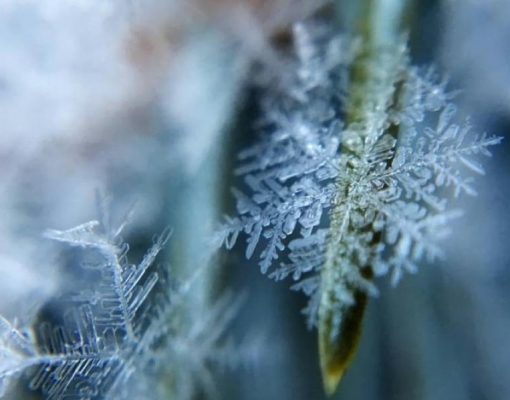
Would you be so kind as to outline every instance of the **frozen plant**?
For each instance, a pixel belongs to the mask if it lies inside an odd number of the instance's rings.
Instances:
[[[355,39],[336,34],[324,21],[294,24],[293,32],[295,57],[288,61],[284,83],[265,82],[261,88],[261,119],[257,125],[259,142],[240,153],[236,174],[242,177],[243,189],[233,188],[239,215],[228,218],[219,231],[220,241],[231,249],[241,234],[247,237],[246,257],[259,256],[261,272],[277,281],[291,276],[296,283],[291,288],[304,291],[311,299],[305,311],[310,326],[318,325],[322,366],[326,391],[332,394],[355,351],[361,330],[361,322],[367,294],[377,294],[372,277],[390,273],[395,285],[404,272],[415,272],[421,259],[431,262],[442,255],[440,243],[448,233],[448,223],[461,213],[448,207],[448,193],[475,195],[471,175],[485,173],[477,159],[478,155],[490,156],[489,147],[500,142],[502,138],[473,133],[469,120],[461,118],[452,100],[455,94],[447,91],[445,81],[439,81],[431,69],[422,69],[411,65],[405,39],[400,35],[391,35],[392,40],[368,30]]]

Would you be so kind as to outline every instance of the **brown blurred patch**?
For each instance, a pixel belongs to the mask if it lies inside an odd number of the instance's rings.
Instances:
[[[154,65],[160,65],[168,59],[181,42],[181,37],[179,29],[171,25],[167,25],[157,29],[148,29],[144,27],[135,27],[130,33],[127,39],[126,54],[128,62],[136,68],[139,68],[141,73]]]
[[[292,43],[291,25],[298,20],[320,13],[326,15],[333,13],[333,4],[328,0],[315,0],[311,2],[304,0],[210,0],[206,1],[190,0],[181,7],[178,12],[166,15],[159,15],[157,21],[148,21],[132,28],[126,42],[126,53],[127,61],[131,64],[141,73],[153,72],[153,68],[172,62],[173,56],[193,29],[199,29],[203,26],[223,30],[234,40],[254,45],[263,41],[270,48],[286,48]]]

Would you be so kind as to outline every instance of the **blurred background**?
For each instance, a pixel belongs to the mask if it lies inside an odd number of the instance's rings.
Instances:
[[[136,217],[125,237],[139,257],[155,233],[170,225],[174,231],[165,259],[184,275],[203,263],[215,225],[233,206],[229,191],[233,183],[232,167],[238,150],[255,140],[251,127],[257,118],[256,91],[251,90],[251,73],[255,64],[283,74],[276,44],[294,23],[319,11],[348,31],[352,29],[355,1],[277,0],[0,0],[0,314],[28,326],[33,322],[37,308],[65,286],[52,249],[39,239],[45,228],[66,229],[96,217],[94,196],[98,189],[111,195],[115,210],[121,210],[134,200],[138,203]],[[509,144],[506,138],[486,163],[486,175],[477,179],[478,197],[460,199],[458,204],[466,214],[452,226],[452,237],[445,243],[446,257],[440,264],[424,265],[416,275],[405,277],[396,289],[383,278],[377,282],[382,295],[370,302],[360,349],[335,398],[394,400],[507,400],[510,396],[510,234],[510,172]],[[256,364],[217,374],[222,399],[266,399],[319,400],[325,398],[319,369],[316,332],[308,331],[300,311],[307,299],[289,290],[287,282],[276,284],[260,274],[256,262],[246,262],[242,248],[219,256],[195,289],[198,314],[226,287],[248,295],[231,334],[236,337],[254,334],[264,338]],[[452,89],[463,89],[457,101],[479,131],[504,136],[510,128],[510,4],[506,0],[416,0],[413,4],[412,30],[409,34],[412,59],[418,65],[435,65],[439,73],[449,76]]]

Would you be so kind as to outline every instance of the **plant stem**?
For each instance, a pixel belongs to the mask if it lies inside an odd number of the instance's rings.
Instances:
[[[370,265],[361,265],[355,257],[346,250],[345,240],[352,235],[362,235],[367,231],[351,223],[353,213],[364,215],[366,210],[354,207],[352,199],[361,194],[356,189],[357,178],[369,173],[366,162],[366,156],[378,141],[389,134],[396,141],[399,129],[398,125],[389,121],[389,112],[399,107],[405,76],[404,63],[405,51],[400,34],[408,4],[407,0],[365,0],[361,6],[359,24],[357,31],[362,41],[362,47],[351,68],[351,79],[346,114],[346,130],[343,138],[342,153],[349,162],[342,162],[340,167],[342,172],[337,181],[337,199],[331,213],[331,226],[326,258],[321,274],[321,300],[319,310],[319,348],[324,387],[328,395],[333,395],[356,353],[362,333],[362,324],[368,300],[367,290],[355,284],[349,276],[353,273],[347,269],[354,265],[362,279],[370,282],[374,276]],[[372,239],[366,244],[373,254],[381,239],[381,232],[372,232]],[[344,295],[352,301],[339,300]],[[341,297],[339,290],[344,292]]]

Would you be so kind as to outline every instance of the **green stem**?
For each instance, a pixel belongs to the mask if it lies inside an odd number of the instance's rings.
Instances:
[[[362,47],[351,68],[351,84],[346,115],[347,128],[343,137],[341,173],[337,181],[338,193],[336,203],[330,215],[331,219],[330,237],[326,254],[326,260],[321,273],[321,300],[319,308],[319,352],[325,392],[329,395],[333,394],[355,355],[361,338],[363,320],[368,300],[367,292],[352,281],[350,268],[357,268],[356,274],[368,282],[374,278],[371,266],[362,265],[349,253],[345,240],[352,235],[363,235],[368,228],[360,228],[351,223],[351,217],[354,212],[363,215],[367,212],[358,205],[356,199],[360,194],[356,183],[370,172],[365,159],[375,145],[388,135],[396,141],[399,127],[388,120],[390,112],[399,106],[405,77],[405,50],[399,34],[408,4],[405,0],[365,0],[361,7],[362,17],[357,29],[362,41]],[[366,243],[369,252],[374,252],[381,239],[380,233],[372,232],[372,240]],[[340,300],[337,293],[340,287],[353,300],[349,302]]]

